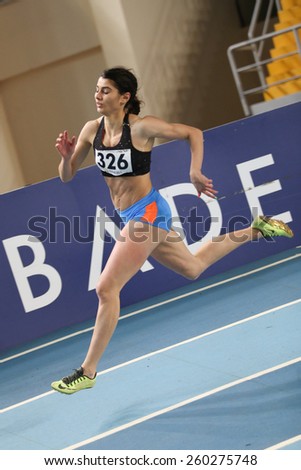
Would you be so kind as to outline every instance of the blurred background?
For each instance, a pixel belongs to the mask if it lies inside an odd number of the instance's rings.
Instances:
[[[86,121],[97,117],[94,102],[94,91],[98,77],[103,69],[111,66],[122,65],[133,69],[140,82],[140,97],[145,103],[141,114],[153,114],[172,122],[182,122],[205,130],[244,117],[242,108],[227,58],[227,48],[232,44],[245,40],[255,0],[0,0],[0,27],[1,49],[0,78],[0,121],[1,125],[0,146],[0,194],[56,176],[59,157],[54,147],[56,136],[65,129],[76,136]],[[93,155],[91,151],[85,165],[93,165]]]

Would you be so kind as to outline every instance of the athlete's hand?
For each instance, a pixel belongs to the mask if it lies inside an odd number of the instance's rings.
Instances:
[[[76,143],[76,138],[74,135],[70,140],[68,136],[68,132],[64,130],[64,132],[59,134],[59,136],[56,140],[56,142],[55,146],[58,151],[63,159],[68,160],[71,158],[74,152],[75,147]]]
[[[217,196],[218,191],[214,189],[213,184],[213,180],[208,178],[199,171],[190,174],[190,178],[192,183],[195,187],[198,193],[199,198],[202,194],[204,194],[211,198],[216,199],[216,194]]]

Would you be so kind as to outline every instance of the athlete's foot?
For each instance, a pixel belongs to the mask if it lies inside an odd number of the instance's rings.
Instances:
[[[258,230],[262,233],[263,237],[267,237],[282,236],[291,238],[295,235],[288,225],[283,222],[279,220],[273,219],[266,216],[259,216],[252,222],[252,228]]]
[[[67,376],[58,381],[52,382],[51,387],[55,390],[61,393],[68,394],[72,394],[79,391],[84,389],[91,388],[95,385],[96,381],[96,374],[92,379],[85,375],[82,366],[73,373]]]

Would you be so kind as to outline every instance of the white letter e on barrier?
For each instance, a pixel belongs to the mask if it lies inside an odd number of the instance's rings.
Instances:
[[[31,236],[34,241],[30,241],[28,235],[19,235],[2,241],[3,243],[10,266],[20,295],[26,313],[46,306],[54,301],[60,294],[62,287],[62,282],[59,274],[56,269],[49,265],[44,263],[46,255],[43,244],[37,239]],[[49,282],[49,287],[47,291],[41,295],[34,297],[28,279],[29,277],[34,275],[45,276]],[[23,265],[18,248],[22,246],[27,246],[33,251],[34,259],[32,263],[26,266]]]
[[[260,197],[279,191],[282,189],[280,181],[278,179],[273,181],[268,184],[257,186],[255,186],[251,173],[254,171],[274,164],[274,160],[272,154],[268,154],[242,163],[236,165],[240,178],[253,218],[258,215],[262,215],[263,213],[260,201]],[[280,214],[269,214],[276,218],[280,218],[283,222],[288,223],[292,221],[292,217],[290,211],[287,211]]]

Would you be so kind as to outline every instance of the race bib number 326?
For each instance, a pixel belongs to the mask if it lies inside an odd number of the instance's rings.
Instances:
[[[95,150],[95,159],[96,163],[101,170],[114,176],[120,176],[127,173],[132,173],[131,149],[119,150]]]

